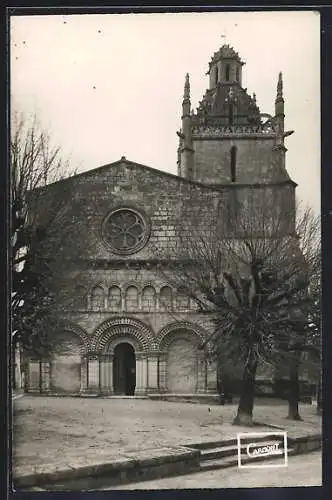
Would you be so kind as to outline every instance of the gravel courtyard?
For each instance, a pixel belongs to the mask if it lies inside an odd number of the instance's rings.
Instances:
[[[231,423],[236,411],[236,405],[212,406],[198,404],[131,399],[67,398],[43,397],[26,395],[13,401],[13,469],[53,464],[59,467],[64,464],[86,465],[93,458],[110,460],[125,452],[186,444],[190,443],[234,438],[238,432],[246,432],[249,428],[233,427]],[[285,419],[287,412],[287,403],[280,405],[264,404],[256,405],[254,413],[256,421],[285,426],[287,430],[304,434],[321,432],[321,418],[315,415],[315,406],[302,405],[301,413],[305,421],[293,423]],[[262,427],[254,429],[267,431],[272,429]]]

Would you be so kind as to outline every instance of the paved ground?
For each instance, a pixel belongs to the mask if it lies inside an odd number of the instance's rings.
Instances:
[[[247,488],[270,487],[315,486],[321,486],[322,482],[322,473],[321,452],[314,452],[309,454],[290,457],[287,468],[272,468],[238,469],[237,467],[220,470],[203,472],[181,476],[129,484],[125,486],[120,486],[106,489],[126,490],[165,489],[179,489],[220,488]]]
[[[62,398],[30,396],[26,395],[14,401],[13,438],[13,461],[14,469],[24,469],[33,472],[33,467],[52,465],[60,468],[64,465],[88,465],[93,460],[111,460],[129,452],[196,442],[234,438],[238,432],[245,432],[249,429],[230,425],[236,412],[236,406],[210,406],[198,404],[131,399]],[[255,407],[255,416],[258,421],[284,425],[291,430],[301,434],[319,432],[321,419],[315,415],[315,407],[304,404],[300,409],[306,422],[293,424],[284,418],[287,413],[287,404],[279,405],[263,405]]]

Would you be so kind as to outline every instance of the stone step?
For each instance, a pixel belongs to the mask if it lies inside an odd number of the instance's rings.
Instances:
[[[217,470],[230,467],[238,467],[238,459],[237,454],[230,456],[223,456],[218,458],[203,460],[200,465],[200,471],[208,471]],[[241,464],[253,464],[259,462],[267,462],[273,461],[279,458],[284,460],[284,457],[280,456],[275,456],[265,456],[259,457],[253,460],[244,456],[241,460]],[[288,456],[293,455],[295,451],[294,449],[288,449]]]
[[[200,458],[201,462],[207,460],[225,457],[232,456],[238,456],[238,449],[237,445],[230,445],[228,446],[224,446],[212,448],[201,450]],[[241,453],[246,455],[246,444],[241,445]],[[260,445],[264,446],[264,444],[269,444],[272,440],[266,440],[261,442],[260,441]],[[280,449],[283,450],[283,442],[280,443]]]
[[[102,396],[103,399],[115,399],[122,400],[126,399],[133,400],[145,400],[150,399],[146,396],[142,395],[143,396],[139,396],[131,395],[133,396],[125,395],[105,395],[107,396]]]
[[[200,451],[210,449],[225,447],[230,446],[235,446],[237,449],[237,444],[238,442],[236,438],[233,439],[224,440],[216,441],[210,441],[190,444],[186,444],[186,448],[187,447],[200,450]],[[271,441],[278,441],[283,442],[283,436],[271,432],[271,435],[269,432],[268,437],[263,435],[255,437],[241,437],[241,445],[245,445],[253,441],[260,443]]]
[[[200,459],[201,463],[208,460],[213,459],[232,456],[237,456],[238,451],[237,446],[231,445],[232,446],[215,447],[217,448],[202,450],[201,452]]]

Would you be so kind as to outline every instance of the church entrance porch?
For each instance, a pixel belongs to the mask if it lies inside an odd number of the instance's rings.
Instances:
[[[57,346],[51,360],[30,360],[27,375],[27,390],[31,392],[43,392],[58,393],[123,397],[139,397],[156,394],[190,395],[216,392],[216,368],[207,363],[203,352],[199,347],[203,338],[188,323],[177,323],[167,326],[156,339],[142,322],[132,318],[116,318],[105,321],[97,330],[93,338],[84,338],[84,332],[65,331],[59,336]]]
[[[135,352],[133,346],[126,342],[122,342],[115,346],[113,358],[113,391],[115,395],[134,395],[136,383],[136,365]]]

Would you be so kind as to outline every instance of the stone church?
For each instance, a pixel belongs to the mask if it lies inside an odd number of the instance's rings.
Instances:
[[[225,192],[238,192],[245,196],[248,189],[254,185],[258,193],[269,192],[276,203],[286,202],[295,207],[295,185],[285,169],[285,137],[291,133],[284,130],[284,106],[282,74],[277,81],[274,117],[260,112],[254,94],[250,96],[242,85],[243,60],[230,45],[223,45],[209,61],[209,85],[196,111],[191,108],[189,74],[185,77],[181,129],[177,132],[179,139],[176,176],[125,158],[50,185],[45,196],[52,196],[52,192],[71,186],[71,201],[64,216],[76,231],[77,249],[76,268],[68,268],[66,285],[61,290],[71,298],[61,306],[63,326],[56,334],[58,348],[51,358],[42,362],[31,359],[26,372],[26,390],[32,392],[109,395],[184,394],[216,393],[217,380],[215,367],[206,361],[203,351],[199,349],[211,330],[210,320],[182,293],[163,278],[158,269],[166,265],[170,249],[178,237],[179,223],[191,219],[196,200],[203,201],[204,207],[195,223],[204,225],[213,213]],[[58,301],[64,300],[60,292]]]

